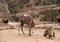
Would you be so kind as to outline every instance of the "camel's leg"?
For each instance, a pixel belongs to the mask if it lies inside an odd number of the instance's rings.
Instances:
[[[53,32],[53,36],[55,39],[55,32]]]
[[[29,36],[31,36],[31,28],[29,28]]]
[[[25,34],[23,30],[23,24],[21,27],[21,32],[22,30],[23,34]]]
[[[18,30],[19,32],[19,36],[20,34],[20,26]]]
[[[32,24],[32,22],[30,22],[29,25],[29,36],[31,36]]]
[[[20,36],[20,29],[21,25],[17,26],[19,27],[18,30]]]
[[[32,28],[30,23],[29,28],[29,36],[31,36],[31,30]]]

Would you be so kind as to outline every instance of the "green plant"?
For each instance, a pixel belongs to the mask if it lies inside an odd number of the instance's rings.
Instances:
[[[12,18],[13,21],[18,22],[19,21],[19,17],[15,15],[13,15]]]

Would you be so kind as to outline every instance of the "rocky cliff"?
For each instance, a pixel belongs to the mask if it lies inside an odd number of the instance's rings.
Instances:
[[[46,5],[47,2],[49,2],[50,3],[50,1],[47,0],[45,1],[44,0],[0,0],[0,13],[3,13],[3,14],[15,14],[20,12],[21,13],[23,11],[24,12],[24,10],[26,11],[27,10],[29,9],[33,10],[33,9],[35,10],[33,7],[36,7],[37,8],[36,6]],[[56,1],[51,1],[51,3]],[[21,9],[24,9],[24,10],[21,10]],[[38,9],[40,11],[39,8]],[[57,2],[57,1],[56,2]]]
[[[0,0],[0,13],[5,14],[10,14],[10,12],[8,8],[8,4],[4,1],[6,0]]]

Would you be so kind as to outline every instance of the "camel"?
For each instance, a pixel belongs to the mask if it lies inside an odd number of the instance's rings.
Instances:
[[[21,25],[20,23],[21,30],[23,33],[24,34],[25,34],[23,30],[24,24],[28,25],[29,29],[29,36],[31,36],[31,31],[33,26],[34,28],[34,24],[33,17],[29,15],[30,16],[21,16],[20,21]]]

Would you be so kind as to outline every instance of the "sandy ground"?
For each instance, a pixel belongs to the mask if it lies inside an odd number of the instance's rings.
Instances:
[[[0,30],[0,42],[60,42],[60,31],[59,30],[55,30],[56,36],[56,38],[54,40],[45,38],[43,35],[45,29],[37,29],[33,28],[32,31],[32,36],[28,36],[28,29],[24,28],[25,35],[21,34],[23,33],[21,31],[19,36],[19,32],[18,29],[12,29],[4,30]]]
[[[2,23],[0,23],[0,42],[60,42],[60,30],[55,30],[55,34],[56,34],[56,36],[55,39],[52,40],[52,39],[48,39],[43,36],[43,33],[44,33],[45,29],[41,29],[41,27],[45,27],[45,25],[42,24],[34,26],[38,28],[32,28],[32,36],[28,36],[28,34],[29,32],[28,31],[29,29],[28,28],[24,28],[24,32],[25,32],[25,34],[22,33],[21,30],[20,30],[20,35],[19,35],[19,31],[18,31],[20,29],[16,28],[16,29],[7,29],[7,30],[5,28],[8,27],[8,26]],[[1,30],[1,28],[5,30]],[[47,25],[46,26],[48,26],[49,24]],[[14,25],[14,26],[16,26]],[[39,27],[39,26],[41,26]],[[3,27],[5,27],[3,28]],[[14,23],[13,24],[14,24]],[[16,23],[15,23],[16,24]],[[55,26],[56,27],[56,26]],[[60,27],[59,28],[60,28]]]

